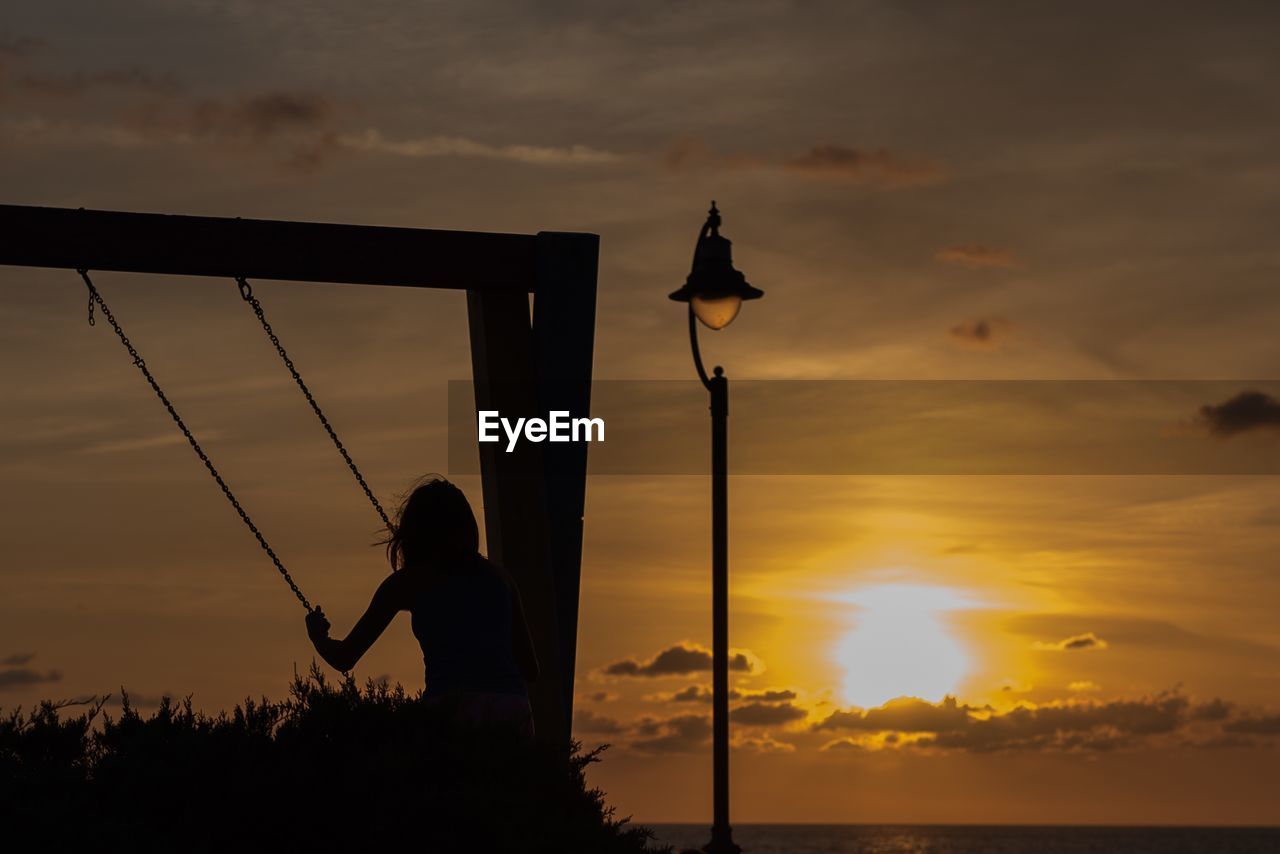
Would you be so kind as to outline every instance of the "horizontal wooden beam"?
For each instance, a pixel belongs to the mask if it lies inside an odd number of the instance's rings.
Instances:
[[[0,205],[0,264],[37,267],[221,277],[462,289],[483,292],[534,292],[537,286],[535,235],[527,235],[87,210],[77,209]]]

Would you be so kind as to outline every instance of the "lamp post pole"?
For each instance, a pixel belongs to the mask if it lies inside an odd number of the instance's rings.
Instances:
[[[735,854],[741,850],[733,841],[729,820],[728,595],[727,434],[728,398],[728,382],[721,368],[717,366],[708,384],[712,425],[712,576],[713,624],[713,823],[710,842],[704,850],[710,854]]]
[[[728,406],[728,381],[721,366],[716,366],[711,377],[707,376],[701,359],[693,306],[689,310],[690,344],[698,376],[709,393],[711,422],[712,516],[712,629],[713,803],[713,822],[710,841],[703,849],[706,854],[738,854],[741,850],[733,841],[729,819],[728,598],[727,428]]]
[[[764,293],[746,283],[745,277],[732,267],[730,242],[719,234],[720,217],[714,201],[696,246],[692,271],[683,287],[670,295],[672,300],[687,302],[691,351],[696,371],[710,398],[712,469],[712,575],[713,641],[712,645],[713,681],[713,821],[710,840],[703,850],[707,854],[739,854],[741,848],[733,842],[729,817],[729,714],[727,445],[728,381],[721,366],[715,366],[712,377],[705,372],[698,341],[698,321],[713,329],[722,329],[735,318],[743,301],[759,298]]]

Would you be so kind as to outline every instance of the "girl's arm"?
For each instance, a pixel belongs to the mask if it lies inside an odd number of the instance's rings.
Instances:
[[[328,636],[330,624],[319,608],[307,615],[306,622],[309,636],[319,655],[333,668],[345,673],[351,669],[385,630],[397,613],[406,607],[401,574],[393,572],[379,587],[375,592],[367,609],[346,638],[340,640]]]

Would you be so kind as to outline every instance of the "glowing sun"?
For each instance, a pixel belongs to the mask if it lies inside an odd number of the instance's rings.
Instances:
[[[964,645],[952,635],[942,617],[949,611],[972,607],[977,604],[949,588],[914,584],[877,584],[835,598],[858,607],[853,631],[841,639],[837,649],[837,660],[844,670],[843,695],[845,702],[864,708],[873,708],[897,697],[908,696],[936,702],[953,693],[970,670],[971,659]]]

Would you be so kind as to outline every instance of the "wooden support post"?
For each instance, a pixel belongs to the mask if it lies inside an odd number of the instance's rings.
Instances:
[[[593,355],[599,238],[591,234],[540,232],[536,244],[536,286],[533,309],[534,355],[539,377],[539,400],[543,413],[565,409],[574,417],[589,416]],[[566,726],[570,726],[573,706],[588,445],[584,443],[546,444],[544,453],[546,501],[548,512],[548,559],[554,582],[560,647],[558,651]]]
[[[563,671],[559,664],[559,643],[555,585],[548,563],[547,514],[542,445],[521,441],[509,454],[500,442],[479,445],[488,556],[513,574],[520,588],[540,666],[540,677],[529,689],[538,737],[566,743],[569,737],[563,706]],[[497,410],[506,418],[535,417],[538,409],[536,373],[533,361],[528,296],[518,293],[467,292],[476,409]]]

